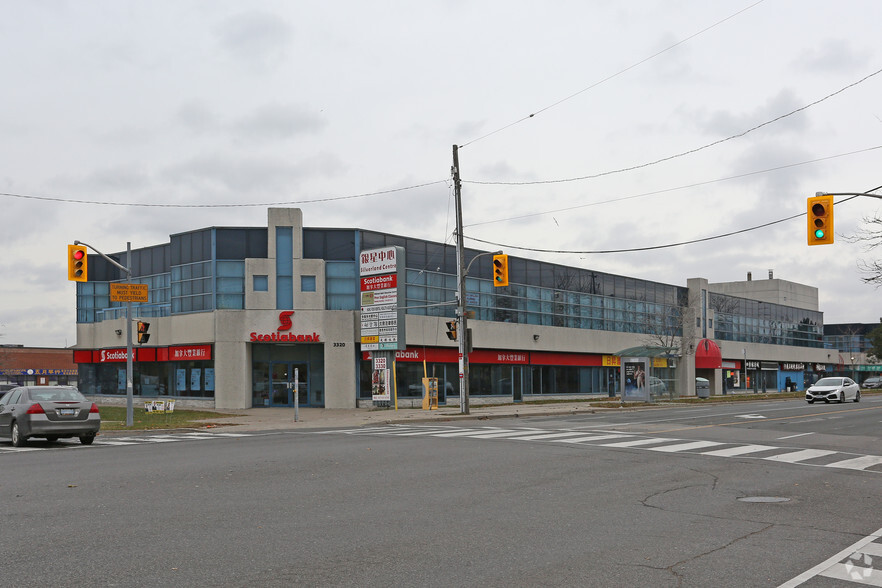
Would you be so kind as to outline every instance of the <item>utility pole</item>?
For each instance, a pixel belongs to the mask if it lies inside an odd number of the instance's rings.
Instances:
[[[466,295],[466,270],[464,262],[464,246],[461,189],[461,184],[458,153],[458,146],[453,144],[453,164],[452,168],[456,209],[456,223],[457,281],[458,285],[456,314],[458,349],[460,402],[461,414],[469,414],[469,372],[467,336]]]

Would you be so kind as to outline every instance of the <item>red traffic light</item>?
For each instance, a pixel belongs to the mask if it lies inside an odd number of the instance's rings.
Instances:
[[[86,247],[81,245],[68,245],[68,279],[72,281],[84,282],[88,282],[88,260]]]

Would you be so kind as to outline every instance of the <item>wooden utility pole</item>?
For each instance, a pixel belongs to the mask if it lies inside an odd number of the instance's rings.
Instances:
[[[458,285],[456,310],[459,374],[460,406],[462,414],[469,414],[469,371],[467,337],[466,295],[466,274],[464,262],[464,246],[461,189],[461,184],[458,153],[458,146],[453,144],[453,164],[452,169],[456,209],[456,225],[457,281]]]

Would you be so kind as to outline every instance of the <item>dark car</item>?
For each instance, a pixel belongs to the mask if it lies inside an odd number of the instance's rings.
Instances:
[[[871,377],[866,379],[862,384],[862,388],[871,389],[877,389],[882,388],[882,377],[877,376]]]
[[[100,428],[100,415],[97,405],[87,400],[74,386],[26,386],[16,388],[6,393],[0,400],[0,437],[10,437],[14,446],[19,447],[24,446],[29,438],[44,438],[51,442],[63,437],[78,437],[82,444],[92,444]]]

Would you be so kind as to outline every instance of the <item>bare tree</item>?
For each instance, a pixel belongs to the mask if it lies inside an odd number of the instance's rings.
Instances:
[[[853,237],[847,238],[848,242],[861,243],[865,251],[871,251],[882,245],[882,217],[864,217],[863,221],[864,225]],[[860,279],[866,283],[878,286],[882,285],[882,260],[878,259],[871,260],[858,260],[858,266],[860,270],[865,276]]]

